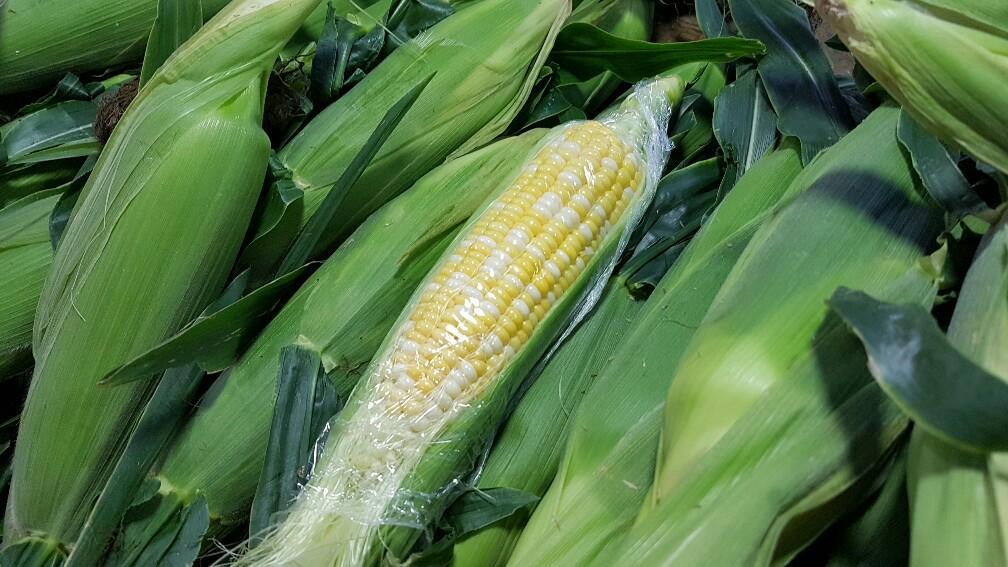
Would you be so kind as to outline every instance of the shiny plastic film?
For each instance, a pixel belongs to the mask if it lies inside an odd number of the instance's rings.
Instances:
[[[472,217],[413,296],[339,416],[335,418],[310,479],[286,519],[240,562],[249,565],[359,565],[379,563],[384,556],[399,557],[414,540],[392,535],[391,527],[411,528],[415,536],[439,514],[450,494],[462,488],[527,373],[561,336],[593,307],[637,224],[650,203],[670,149],[666,132],[672,109],[682,95],[682,80],[673,77],[641,82],[624,101],[595,120],[566,123],[552,130],[529,156],[514,178]]]

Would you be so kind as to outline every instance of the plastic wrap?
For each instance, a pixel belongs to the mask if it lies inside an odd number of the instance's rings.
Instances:
[[[334,421],[311,478],[286,520],[245,560],[263,564],[295,563],[356,564],[374,562],[377,553],[404,553],[421,530],[442,511],[447,496],[462,487],[526,375],[549,348],[591,310],[652,198],[670,149],[666,129],[672,111],[670,101],[682,92],[679,79],[660,79],[637,85],[632,96],[594,121],[570,122],[552,130],[531,154],[517,176],[473,216],[413,296],[340,415]],[[399,538],[389,527],[409,527],[414,534]],[[555,193],[549,183],[567,186]]]

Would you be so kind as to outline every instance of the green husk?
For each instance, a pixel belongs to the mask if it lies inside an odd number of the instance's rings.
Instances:
[[[620,548],[611,550],[632,564],[691,565],[703,560],[719,564],[769,564],[792,557],[844,512],[853,508],[877,488],[877,468],[883,465],[908,422],[871,383],[860,344],[836,316],[831,316],[826,301],[838,286],[850,286],[892,299],[930,305],[936,294],[939,269],[918,263],[943,228],[941,208],[927,199],[896,139],[899,109],[888,105],[877,110],[856,129],[807,167],[787,191],[795,196],[752,239],[694,335],[669,387],[655,481],[646,505]],[[747,519],[744,524],[729,521],[736,513]]]
[[[396,426],[401,423],[374,401],[385,388],[383,379],[387,356],[397,347],[400,327],[413,312],[410,306],[404,311],[340,414],[331,423],[332,429],[309,482],[282,523],[242,559],[239,564],[270,565],[298,562],[325,565],[385,564],[401,562],[429,525],[442,515],[462,477],[470,471],[503,418],[521,384],[543,354],[566,329],[579,309],[590,308],[598,299],[593,293],[606,278],[651,195],[652,187],[644,186],[626,213],[614,225],[584,269],[546,313],[529,338],[481,390],[455,401],[454,414],[434,423],[421,434],[400,433]],[[659,145],[671,111],[668,104],[680,102],[683,88],[680,78],[662,78],[639,88],[611,114],[610,127],[629,139],[652,175],[665,163],[667,150]],[[368,464],[371,458],[389,459],[378,469]],[[411,300],[411,307],[427,286],[423,283]],[[481,215],[497,201],[488,201],[477,215]],[[547,139],[552,142],[561,132],[555,129]],[[452,246],[467,235],[464,227]],[[425,281],[429,282],[437,274],[437,266]],[[445,255],[456,253],[450,246]],[[474,215],[469,226],[480,218]],[[658,181],[650,176],[647,183]]]
[[[73,543],[156,380],[103,390],[95,384],[109,370],[152,347],[193,318],[220,292],[246,230],[264,177],[270,142],[260,127],[267,79],[278,52],[306,15],[317,6],[317,0],[244,0],[230,5],[197,33],[155,74],[124,115],[88,179],[45,284],[34,327],[33,348],[36,366],[18,436],[5,534],[9,543],[30,533],[46,535],[67,545]]]
[[[52,260],[52,251],[49,232],[49,216],[60,197],[59,192],[38,192],[0,209],[0,377],[6,377],[31,365],[31,350],[32,328],[38,300]]]
[[[911,511],[911,566],[924,567],[954,564],[966,567],[1008,565],[1008,456],[1004,453],[979,453],[957,447],[918,427],[911,438],[908,465],[908,477]],[[1008,380],[1008,358],[1005,347],[1008,336],[1008,266],[1005,259],[1008,248],[1008,219],[1002,219],[987,235],[966,276],[947,334],[950,343],[973,361],[996,376]]]
[[[157,469],[163,492],[177,492],[184,502],[198,492],[208,499],[212,520],[226,526],[242,520],[248,512],[265,455],[281,348],[296,343],[318,352],[329,380],[344,397],[354,386],[410,296],[459,227],[502,182],[546,132],[534,130],[522,136],[507,139],[434,169],[411,189],[376,213],[320,268],[266,328],[239,361],[205,398],[196,413]],[[244,416],[240,433],[231,428],[236,416]],[[230,441],[224,446],[212,441],[228,434]]]
[[[687,342],[749,239],[802,167],[797,145],[791,140],[759,161],[737,184],[692,241],[672,270],[662,279],[630,331],[582,401],[571,428],[571,434],[559,472],[522,533],[511,559],[513,565],[583,565],[595,557],[602,548],[630,526],[654,475],[654,459],[661,425],[662,397],[668,387],[671,372],[685,348]]]
[[[31,194],[61,185],[72,179],[81,166],[80,160],[58,160],[23,166],[15,170],[0,175],[0,208],[9,206],[18,200]]]
[[[451,155],[461,155],[490,142],[505,129],[526,100],[558,30],[569,11],[569,0],[482,0],[459,9],[418,38],[398,48],[356,86],[311,121],[276,157],[286,183],[275,184],[245,259],[252,266],[268,271],[319,205],[335,181],[366,140],[385,111],[400,98],[407,86],[434,73],[433,79],[356,184],[343,196],[338,216],[342,223],[328,234],[323,249],[341,242],[368,216]]]
[[[7,94],[41,87],[54,82],[67,72],[81,73],[100,70],[140,60],[156,14],[157,0],[79,0],[54,4],[46,0],[8,0],[0,9],[0,23],[4,29],[0,36],[0,94]],[[228,0],[203,0],[204,15],[208,18],[228,4]]]
[[[1008,108],[1003,102],[1002,86],[1008,73],[1008,3],[987,0],[819,0],[819,11],[838,33],[857,59],[916,120],[941,139],[953,144],[1003,172],[1008,172],[1008,141],[1003,134],[1008,128]]]

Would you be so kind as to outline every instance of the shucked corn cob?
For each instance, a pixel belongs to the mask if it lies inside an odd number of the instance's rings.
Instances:
[[[489,143],[507,127],[529,94],[556,34],[570,10],[570,0],[481,0],[462,7],[411,42],[399,47],[350,91],[312,120],[277,156],[277,161],[286,169],[294,186],[304,192],[303,198],[289,205],[274,191],[246,256],[249,264],[268,267],[278,261],[286,246],[319,205],[372,133],[382,116],[408,89],[433,73],[432,79],[357,182],[343,197],[338,215],[341,224],[326,236],[325,246],[344,240],[364,219],[451,155],[460,155]]]
[[[393,561],[408,550],[424,525],[442,511],[441,497],[459,482],[457,476],[471,467],[526,373],[569,322],[573,313],[594,301],[599,276],[605,276],[649,197],[668,151],[664,133],[670,113],[669,103],[682,95],[680,79],[662,79],[641,88],[607,118],[559,127],[506,189],[464,228],[404,313],[337,419],[314,474],[285,521],[242,561],[249,564],[354,565]]]
[[[307,14],[317,6],[317,0],[242,0],[227,7],[177,51],[151,79],[120,121],[88,181],[56,255],[44,289],[34,329],[35,371],[19,430],[5,534],[9,543],[27,535],[69,545],[74,541],[152,387],[147,383],[100,390],[96,384],[109,370],[158,343],[194,317],[219,292],[248,224],[268,161],[269,141],[260,126],[267,79],[276,55]]]
[[[161,507],[181,507],[198,493],[207,500],[215,532],[245,518],[263,465],[275,399],[280,350],[288,345],[297,343],[319,352],[325,370],[339,392],[349,393],[413,292],[455,234],[459,226],[519,167],[521,161],[541,139],[545,131],[536,131],[505,140],[436,168],[411,189],[376,213],[354,233],[285,306],[240,359],[214,387],[169,450],[157,473],[162,484]],[[133,533],[150,521],[146,515],[126,528]],[[240,415],[243,427],[236,431],[232,425]],[[228,444],[215,442],[226,435]],[[365,263],[373,267],[365,271],[359,268]],[[144,539],[127,536],[124,542]]]

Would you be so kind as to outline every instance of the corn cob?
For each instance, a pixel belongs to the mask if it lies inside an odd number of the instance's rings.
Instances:
[[[15,372],[27,368],[31,362],[30,350],[33,321],[38,299],[52,260],[52,250],[49,231],[49,217],[60,195],[49,192],[37,193],[17,201],[0,210],[0,378],[6,377]]]
[[[907,469],[911,512],[911,542],[910,565],[921,567],[955,564],[965,567],[1003,565],[1008,564],[1008,526],[1005,521],[1008,487],[1008,454],[965,451],[919,428],[912,433]],[[1004,346],[1008,331],[1008,306],[1004,292],[1008,278],[1004,255],[1008,242],[1008,216],[989,230],[965,278],[947,334],[950,343],[986,370],[1002,378],[1008,376],[1008,359]]]
[[[280,349],[296,342],[319,352],[328,377],[340,392],[350,392],[414,290],[461,225],[487,197],[494,193],[545,133],[536,131],[505,140],[436,168],[411,189],[372,216],[294,296],[223,379],[219,381],[171,447],[158,471],[165,506],[184,505],[198,493],[207,500],[212,520],[223,530],[247,516],[265,455],[275,395]],[[235,417],[242,416],[243,426],[240,432],[232,431]],[[214,443],[223,435],[229,435],[229,444]],[[373,267],[367,271],[358,269],[364,263]]]
[[[354,565],[393,561],[409,550],[425,524],[440,514],[445,503],[438,498],[459,481],[455,476],[470,468],[525,374],[565,326],[579,304],[594,302],[598,277],[605,277],[649,198],[667,154],[664,131],[670,114],[669,102],[682,96],[682,81],[668,77],[643,87],[605,118],[558,127],[504,191],[468,223],[417,292],[337,419],[313,477],[282,524],[243,560],[252,564]]]
[[[932,276],[919,270],[918,263],[944,226],[941,209],[925,197],[895,136],[899,109],[885,105],[808,167],[794,182],[788,193],[803,190],[755,235],[717,296],[678,367],[669,388],[658,468],[650,495],[624,545],[599,558],[601,564],[617,555],[632,565],[689,565],[703,558],[724,564],[769,562],[776,554],[794,553],[844,511],[844,504],[830,501],[883,460],[907,423],[891,406],[877,410],[886,416],[876,424],[862,416],[849,442],[832,411],[854,395],[871,382],[856,342],[824,302],[839,285],[852,286],[875,295],[930,304],[937,288]],[[732,476],[738,463],[762,458],[788,473],[753,472],[744,482]],[[794,451],[808,441],[796,432],[807,429],[824,433],[814,459],[800,459]],[[747,522],[734,525],[729,542],[720,518],[741,509]],[[722,499],[725,486],[744,487],[747,501]],[[778,408],[775,417],[760,417],[770,405]],[[742,424],[754,429],[755,440],[741,442],[748,434]],[[789,541],[777,542],[782,530],[789,530]],[[704,518],[691,511],[704,502]],[[772,428],[759,433],[754,421]]]
[[[248,225],[268,160],[269,142],[260,125],[266,81],[277,53],[307,14],[317,6],[317,0],[242,0],[222,11],[174,54],[142,90],[113,133],[83,191],[47,278],[35,323],[33,344],[36,366],[19,432],[5,533],[10,542],[27,535],[72,544],[152,386],[143,383],[102,391],[95,384],[106,372],[161,341],[195,316],[220,290]]]
[[[432,73],[437,73],[355,185],[344,195],[338,217],[342,221],[327,237],[333,245],[344,239],[368,216],[451,155],[460,155],[489,143],[506,128],[527,97],[562,22],[569,12],[569,0],[483,0],[464,7],[431,28],[428,32],[396,50],[356,86],[316,117],[278,154],[278,161],[305,196],[289,207],[276,193],[272,196],[247,257],[252,265],[274,265],[295,234],[320,204],[336,180],[363,145],[383,114],[400,98],[406,88]]]
[[[663,402],[671,373],[699,322],[745,246],[767,213],[778,201],[802,167],[797,145],[790,141],[755,164],[737,184],[691,242],[673,269],[662,279],[635,324],[583,400],[571,428],[571,435],[558,473],[521,534],[509,564],[518,565],[580,565],[588,563],[602,548],[630,526],[653,478]]]
[[[932,133],[1008,174],[1008,142],[1003,134],[1008,128],[1008,109],[1003,103],[1002,85],[1008,73],[1008,3],[988,0],[818,0],[819,11],[836,30],[858,60],[915,119]]]

